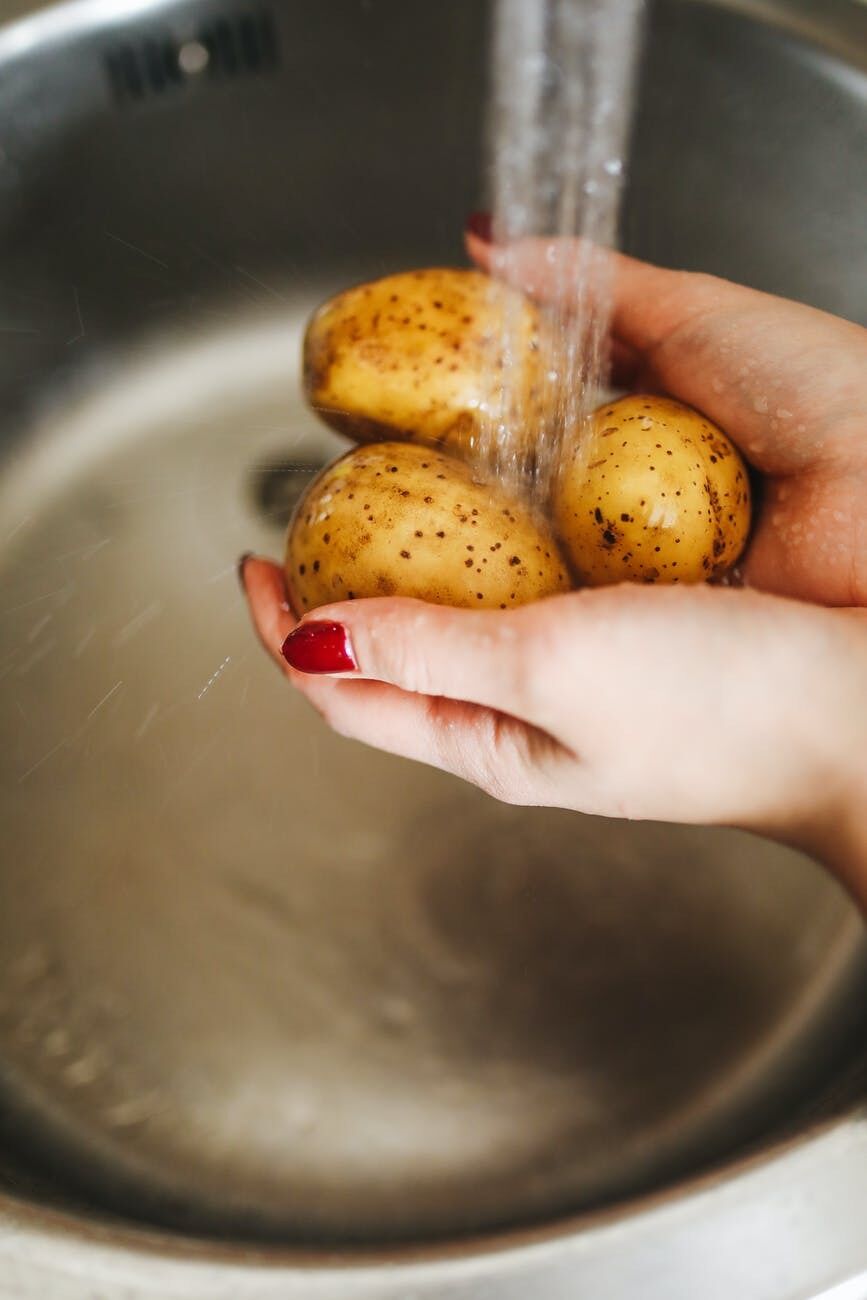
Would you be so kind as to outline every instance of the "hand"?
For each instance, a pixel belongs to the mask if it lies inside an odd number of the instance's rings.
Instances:
[[[452,610],[399,599],[357,601],[314,611],[286,646],[289,666],[280,649],[294,627],[279,566],[251,558],[244,566],[244,582],[260,639],[291,680],[339,733],[456,773],[501,799],[619,816],[736,825],[774,836],[821,856],[867,904],[867,614],[822,608],[751,590],[623,587],[578,592],[505,613]],[[755,465],[770,476],[768,494],[746,562],[747,580],[759,588],[828,604],[867,604],[867,433],[854,414],[867,408],[863,331],[821,313],[702,276],[683,275],[618,258],[613,331],[620,362],[648,383],[697,406],[726,429]],[[531,284],[545,293],[543,249]],[[485,245],[470,249],[484,263]]]
[[[724,429],[763,478],[764,491],[744,569],[747,583],[756,588],[828,605],[867,606],[867,330],[799,303],[789,302],[714,277],[659,268],[614,254],[611,335],[618,382],[637,391],[659,391],[695,407]],[[546,255],[547,242],[533,240],[509,250],[512,278],[542,301],[556,293],[555,270],[562,274],[563,252],[553,265]],[[468,252],[487,270],[496,256],[489,244],[468,233]]]

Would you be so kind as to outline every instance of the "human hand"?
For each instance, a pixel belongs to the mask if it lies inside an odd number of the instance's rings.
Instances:
[[[747,583],[755,588],[829,605],[867,606],[867,330],[823,312],[706,275],[672,271],[613,254],[611,341],[618,383],[633,390],[661,392],[693,406],[722,427],[762,477],[763,494],[743,569]],[[552,241],[528,240],[510,248],[508,267],[514,281],[542,302],[556,296],[571,247],[559,248],[553,261],[546,255]],[[483,269],[491,270],[497,259],[492,245],[469,231],[467,251]]]
[[[354,601],[317,609],[298,625],[287,606],[282,571],[269,561],[249,558],[242,576],[262,645],[338,734],[450,771],[509,803],[551,806],[621,817],[735,825],[793,843],[824,858],[867,903],[867,762],[864,745],[867,710],[867,617],[734,589],[626,586],[576,592],[504,613],[453,609],[397,598]]]
[[[609,815],[737,825],[795,843],[823,858],[867,903],[867,769],[863,744],[867,721],[867,615],[782,599],[783,594],[828,605],[867,603],[867,449],[854,413],[867,409],[863,331],[821,313],[702,276],[686,276],[618,258],[613,332],[622,371],[697,406],[726,429],[770,483],[745,565],[747,582],[779,596],[748,590],[624,586],[578,592],[505,613],[453,610],[400,599],[358,601],[315,610],[296,632],[279,566],[251,558],[243,569],[254,622],[265,647],[333,728],[345,735],[451,771],[508,802],[544,804]],[[486,246],[474,242],[470,251],[484,263]],[[543,264],[534,291],[544,295]]]

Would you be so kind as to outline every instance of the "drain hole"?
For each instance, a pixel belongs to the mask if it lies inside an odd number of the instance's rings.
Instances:
[[[105,72],[113,98],[119,104],[135,103],[180,87],[192,79],[204,80],[263,74],[279,64],[278,39],[273,19],[267,9],[214,19],[203,24],[181,41],[167,33],[154,34],[120,44],[105,51],[103,58]]]
[[[311,458],[268,462],[253,473],[252,494],[256,510],[268,525],[277,529],[285,529],[297,503],[315,475],[326,465],[327,459]]]

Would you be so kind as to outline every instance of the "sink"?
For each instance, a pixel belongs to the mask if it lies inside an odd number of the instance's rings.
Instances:
[[[659,1296],[781,1297],[829,1285],[867,1266],[854,1200],[867,1190],[863,1119],[867,963],[861,918],[822,868],[791,851],[733,831],[621,822],[501,805],[452,779],[338,738],[283,685],[253,639],[234,574],[242,550],[279,554],[288,514],[312,473],[347,446],[306,411],[299,394],[300,333],[313,306],[346,284],[413,265],[460,262],[463,216],[485,200],[481,142],[488,11],[484,5],[366,0],[272,4],[82,1],[23,13],[0,30],[0,583],[0,827],[0,1295],[31,1297],[270,1296],[626,1296],[650,1268]],[[867,72],[855,55],[867,12],[841,1],[812,16],[803,6],[666,0],[651,7],[623,222],[623,245],[652,260],[708,270],[857,319],[866,297],[863,141]],[[803,1225],[804,1205],[821,1197],[834,1211],[834,1233]],[[762,1227],[760,1261],[742,1218]]]

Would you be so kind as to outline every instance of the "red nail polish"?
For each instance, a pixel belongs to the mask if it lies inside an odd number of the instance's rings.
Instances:
[[[308,674],[327,674],[354,671],[358,666],[354,657],[347,629],[340,623],[314,621],[300,625],[287,637],[282,647],[282,654],[292,668]]]
[[[492,225],[492,216],[490,212],[484,211],[478,211],[470,214],[466,223],[466,232],[474,236],[483,242],[489,244],[493,242]]]

